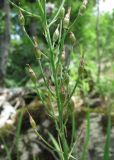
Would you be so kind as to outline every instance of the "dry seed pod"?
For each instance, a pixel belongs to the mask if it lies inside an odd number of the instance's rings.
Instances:
[[[33,129],[36,129],[36,123],[30,114],[29,113],[29,118],[30,124]]]
[[[24,26],[25,24],[25,20],[23,15],[20,9],[19,14],[19,20],[21,25]]]
[[[65,50],[63,50],[62,53],[61,59],[64,64],[66,57],[66,55]]]
[[[32,69],[29,64],[26,66],[30,67],[28,69],[29,75],[33,83],[36,83],[37,79],[36,75]]]
[[[58,25],[53,35],[53,41],[56,42],[58,40],[59,36],[59,28],[58,30],[59,26],[60,25]]]
[[[36,79],[36,75],[32,69],[29,69],[29,72],[31,80],[35,83],[36,83],[37,77]]]
[[[35,55],[36,59],[41,59],[42,52],[41,51],[38,46],[37,38],[35,37],[33,37],[35,50]]]
[[[82,16],[86,8],[85,4],[84,6],[83,4],[80,8],[79,13],[80,16]]]
[[[61,88],[61,98],[64,103],[66,96],[66,94],[65,89],[63,85]]]
[[[65,29],[68,29],[69,24],[70,20],[70,16],[71,8],[69,8],[67,13],[64,18],[63,25],[64,30]]]
[[[88,3],[88,0],[83,0],[83,2],[79,10],[79,15],[82,16],[82,15],[85,10]]]
[[[70,32],[69,38],[71,43],[73,44],[76,43],[76,38],[73,32]]]
[[[87,6],[88,2],[88,0],[83,0],[83,5]]]

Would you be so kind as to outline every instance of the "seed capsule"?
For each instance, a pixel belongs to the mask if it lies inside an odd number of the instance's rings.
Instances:
[[[86,8],[85,5],[83,5],[80,7],[79,14],[81,16],[82,16]]]
[[[42,52],[41,51],[38,46],[38,43],[36,37],[33,37],[34,42],[35,54],[36,59],[41,59]]]
[[[65,16],[63,23],[63,27],[64,29],[68,29],[69,24],[70,20],[70,16],[71,8],[69,8],[67,14]]]
[[[66,96],[66,94],[64,86],[62,86],[61,89],[61,99],[63,103],[64,103]]]
[[[41,59],[42,52],[41,51],[39,48],[35,48],[35,55],[36,59]]]
[[[28,69],[29,75],[33,83],[36,83],[37,79],[35,72],[34,72],[30,66],[31,65],[26,65],[30,68]]]
[[[32,69],[29,69],[30,77],[33,82],[36,83],[37,77],[36,79],[36,75]]]
[[[53,41],[56,42],[58,40],[59,36],[59,28],[58,30],[59,26],[60,25],[58,25],[53,35]]]
[[[65,9],[66,8],[62,7],[60,13],[60,18],[63,18],[65,13]]]
[[[76,43],[76,38],[73,32],[70,32],[69,38],[71,43],[73,44]]]
[[[21,11],[19,13],[19,20],[21,25],[24,26],[25,24],[25,20],[23,15]]]
[[[30,114],[29,113],[29,118],[30,124],[33,129],[36,129],[36,123]]]
[[[64,63],[66,58],[66,54],[64,49],[62,52],[62,56],[61,57],[62,63]]]
[[[85,10],[88,3],[88,0],[84,0],[79,10],[79,15],[82,16],[82,15]]]

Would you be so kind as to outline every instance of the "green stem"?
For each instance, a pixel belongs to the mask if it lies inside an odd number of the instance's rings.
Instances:
[[[38,136],[44,143],[45,144],[50,148],[54,150],[56,149],[48,143],[39,133],[35,128],[34,130],[35,132]]]
[[[70,100],[73,95],[75,91],[75,89],[76,89],[79,82],[79,77],[78,77],[75,84],[73,89],[67,100],[64,105],[65,106],[67,106],[69,104]]]
[[[56,14],[52,20],[49,25],[50,28],[52,24],[56,21],[61,10],[64,5],[65,1],[66,0],[63,0]]]
[[[22,28],[26,36],[33,46],[34,46],[34,43],[28,34],[24,26],[22,26]]]
[[[61,123],[61,127],[62,125],[62,120],[63,122],[62,118],[61,105],[61,101],[59,92],[59,88],[57,80],[56,68],[55,67],[53,53],[53,49],[51,40],[49,30],[47,25],[46,28],[47,31],[46,33],[47,35],[47,39],[49,44],[50,50],[50,59],[52,71],[54,79],[55,85],[56,94],[57,100],[57,104],[58,108],[59,116]]]
[[[60,93],[60,89],[58,83],[57,77],[56,70],[54,62],[53,52],[53,48],[50,36],[49,28],[48,27],[46,22],[46,35],[48,42],[50,50],[50,56],[52,71],[54,79],[55,84],[56,96],[57,100],[57,104],[59,115],[59,120],[61,133],[60,134],[62,135],[60,135],[63,145],[64,154],[65,160],[67,160],[68,152],[68,145],[66,140],[64,131],[63,118],[63,109],[62,109],[63,107],[61,102]]]
[[[43,105],[46,106],[44,101],[40,93],[39,92],[38,88],[36,87],[38,87],[36,83],[33,85],[35,85],[35,89],[37,94],[37,96],[39,96],[41,100]]]
[[[18,6],[14,3],[12,1],[8,0],[12,5],[16,8],[29,15],[30,16],[35,17],[39,19],[40,19],[40,16],[37,15],[25,10],[19,6]]]
[[[37,1],[39,12],[41,15],[42,21],[44,17],[44,11],[41,3],[40,0],[37,0]]]

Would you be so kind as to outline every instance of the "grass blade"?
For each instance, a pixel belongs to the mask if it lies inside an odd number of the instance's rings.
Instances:
[[[90,134],[90,114],[88,110],[87,117],[87,121],[86,134],[86,141],[84,145],[81,157],[81,160],[86,160],[86,158],[88,147]]]
[[[17,160],[19,160],[19,155],[18,146],[20,134],[22,123],[23,117],[23,113],[22,111],[19,115],[19,119],[16,132],[16,145],[17,149],[16,147],[17,151]]]
[[[8,160],[12,160],[10,150],[9,150],[7,145],[3,137],[1,137],[1,139],[4,145],[5,151],[6,151]]]
[[[48,133],[51,140],[60,158],[61,159],[63,152],[62,154],[61,148],[59,143],[58,145],[58,143],[51,133]]]
[[[109,155],[110,143],[111,129],[111,116],[109,113],[108,120],[107,133],[106,141],[105,144],[104,149],[104,153],[103,160],[109,160]]]

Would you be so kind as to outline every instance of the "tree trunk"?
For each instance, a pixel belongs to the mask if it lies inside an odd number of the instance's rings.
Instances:
[[[4,30],[2,34],[0,36],[0,85],[2,85],[3,87],[4,83],[4,80],[6,75],[7,61],[9,51],[10,43],[10,8],[8,0],[4,0],[3,2],[3,6],[2,9],[5,14],[4,17]]]

